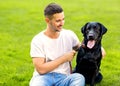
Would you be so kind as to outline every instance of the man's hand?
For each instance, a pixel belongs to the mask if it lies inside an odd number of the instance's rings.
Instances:
[[[69,52],[64,54],[65,55],[63,55],[65,59],[66,57],[66,61],[72,61],[72,60],[74,57],[76,53],[76,52],[77,51],[73,50]]]

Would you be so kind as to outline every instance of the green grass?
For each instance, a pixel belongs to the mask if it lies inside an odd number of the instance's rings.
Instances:
[[[80,31],[80,29],[86,22],[93,21],[98,21],[105,25],[108,29],[108,33],[104,35],[102,42],[103,46],[105,49],[107,53],[106,57],[102,61],[101,70],[103,74],[104,78],[102,82],[96,85],[99,86],[119,86],[120,76],[120,66],[119,68],[120,62],[119,58],[120,56],[120,45],[119,47],[120,41],[120,30],[119,32],[120,24],[120,9],[120,0],[74,0],[76,1],[70,0],[42,0],[44,1],[38,0],[0,0],[0,86],[28,86],[29,81],[32,76],[33,70],[34,70],[32,62],[32,60],[29,54],[30,46],[31,39],[32,39],[34,35],[38,33],[46,27],[45,20],[44,22],[43,10],[46,5],[51,2],[56,2],[60,4],[63,8],[65,13],[65,18],[66,22],[65,23],[64,28],[73,30],[78,36],[81,42],[82,40],[82,35]],[[72,63],[74,68],[75,64],[75,59]]]

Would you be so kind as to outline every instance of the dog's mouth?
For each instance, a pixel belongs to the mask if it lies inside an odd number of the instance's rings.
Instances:
[[[93,48],[95,44],[95,40],[88,40],[87,45],[88,48],[92,49]]]
[[[89,34],[87,35],[88,43],[87,41],[87,46],[90,50],[91,49],[94,47],[95,43],[95,33],[94,35],[92,31],[91,34],[89,31]]]

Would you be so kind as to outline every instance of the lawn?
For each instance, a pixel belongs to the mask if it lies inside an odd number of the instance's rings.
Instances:
[[[103,60],[102,61],[101,67],[101,71],[104,77],[102,82],[96,85],[97,86],[120,86],[119,81],[120,83],[120,59],[119,61],[120,55],[120,30],[119,32],[120,24],[120,0],[74,0],[76,1],[70,0],[20,0],[0,0],[0,86],[28,86],[29,81],[32,76],[34,69],[32,62],[32,60],[29,54],[30,48],[30,43],[34,35],[38,33],[42,30],[46,28],[46,24],[44,20],[43,11],[43,10],[47,4],[51,2],[55,2],[59,4],[63,7],[65,14],[65,23],[64,28],[73,30],[77,35],[79,38],[81,42],[83,38],[80,29],[86,22],[92,21],[96,21],[100,22],[105,26],[108,28],[108,32],[103,36],[102,45],[105,49],[107,54]],[[73,69],[75,66],[75,58],[72,63]]]

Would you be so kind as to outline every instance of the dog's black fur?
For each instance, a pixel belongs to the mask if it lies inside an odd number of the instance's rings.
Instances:
[[[99,70],[101,62],[102,57],[101,46],[101,41],[103,34],[105,34],[107,32],[107,28],[100,23],[98,22],[90,22],[86,23],[81,29],[82,34],[83,32],[84,39],[81,47],[79,48],[76,61],[77,64],[76,65],[75,71],[74,72],[83,74],[85,78],[87,84],[90,84],[90,86],[94,86],[95,84],[95,79],[97,75],[99,72]],[[93,44],[88,45],[89,43],[87,42],[91,41],[91,44],[93,41],[94,39],[95,44],[93,45]],[[90,47],[88,46],[92,46],[93,47]]]

